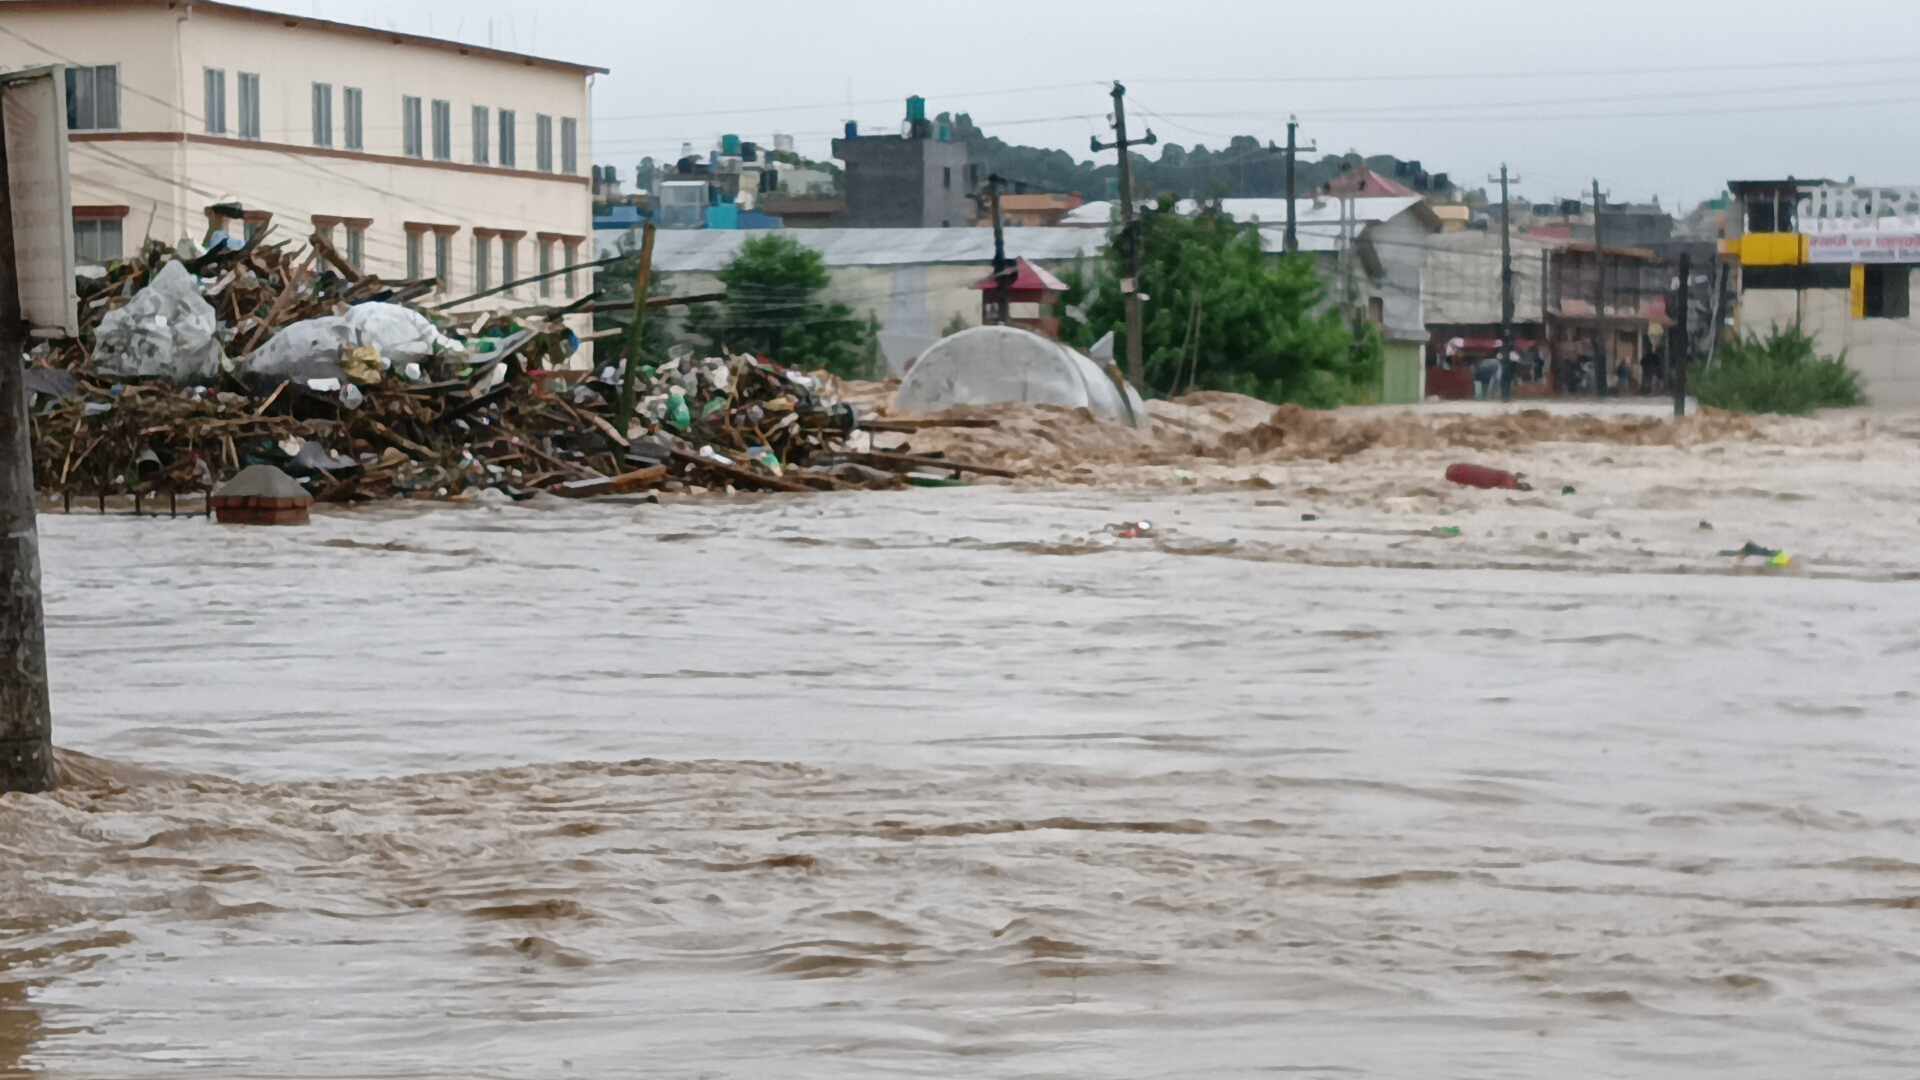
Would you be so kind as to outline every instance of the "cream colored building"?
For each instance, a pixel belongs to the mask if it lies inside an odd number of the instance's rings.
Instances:
[[[271,226],[270,239],[301,243],[318,229],[361,269],[391,280],[439,277],[445,299],[591,258],[590,99],[596,68],[415,35],[217,3],[158,0],[0,0],[0,69],[67,63],[75,233],[79,262],[98,262],[137,252],[144,238],[205,240],[213,204],[239,203],[247,214],[220,226],[236,233]],[[580,271],[493,301],[520,304],[577,296],[591,288],[591,272]]]

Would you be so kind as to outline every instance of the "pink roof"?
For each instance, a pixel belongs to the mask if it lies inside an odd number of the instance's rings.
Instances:
[[[1369,169],[1356,169],[1345,173],[1329,182],[1323,189],[1327,194],[1358,197],[1415,197],[1418,193],[1408,187]]]
[[[1009,287],[1009,291],[1044,291],[1062,293],[1068,292],[1068,286],[1057,277],[1022,257],[1015,261],[1016,274]],[[990,275],[975,283],[974,289],[983,291],[995,287],[994,278]]]

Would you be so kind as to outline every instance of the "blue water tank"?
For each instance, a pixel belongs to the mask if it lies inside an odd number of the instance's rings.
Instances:
[[[923,97],[915,95],[906,98],[906,120],[910,123],[920,123],[926,121],[926,102]]]
[[[859,137],[859,130],[857,121],[850,120],[845,123],[844,131],[846,139],[855,139]]]
[[[721,143],[721,151],[723,155],[736,157],[740,156],[742,140],[738,134],[727,134],[722,136]]]

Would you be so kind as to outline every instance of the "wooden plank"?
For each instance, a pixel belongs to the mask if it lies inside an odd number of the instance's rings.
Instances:
[[[1021,475],[1013,470],[928,457],[873,451],[869,452],[850,452],[840,455],[850,460],[859,463],[897,469],[922,468],[953,471],[959,473],[971,473],[1015,480]]]
[[[712,471],[729,478],[739,485],[747,485],[794,493],[810,494],[814,491],[812,487],[766,473],[756,472],[737,466],[718,462],[699,454],[675,448],[671,453],[675,460]]]
[[[612,495],[629,494],[658,486],[668,478],[669,470],[664,466],[654,466],[611,477],[577,480],[559,484],[549,489],[553,494],[568,498],[588,498]]]

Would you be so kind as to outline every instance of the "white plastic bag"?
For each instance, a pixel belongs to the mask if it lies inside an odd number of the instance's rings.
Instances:
[[[122,376],[156,377],[183,384],[210,379],[218,373],[222,354],[215,337],[217,326],[214,310],[201,295],[197,281],[181,262],[171,261],[126,306],[106,314],[97,329],[95,363],[99,371]]]
[[[345,351],[367,344],[376,347],[388,368],[426,361],[436,355],[464,353],[462,344],[441,334],[429,318],[402,305],[371,303],[354,306],[347,315],[312,319],[288,325],[245,361],[248,371],[275,378],[345,377],[340,362]]]

